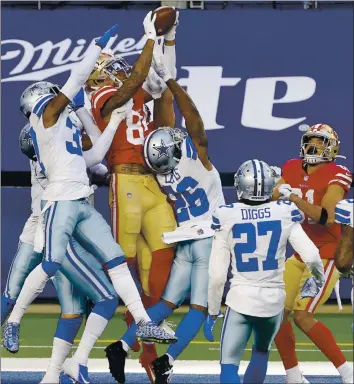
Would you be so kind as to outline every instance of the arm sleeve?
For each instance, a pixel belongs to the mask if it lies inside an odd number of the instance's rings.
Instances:
[[[164,61],[171,74],[174,80],[175,79],[176,79],[177,72],[176,67],[176,54],[175,45],[171,46],[168,46],[164,45]]]
[[[83,125],[86,132],[90,137],[92,140],[93,138],[93,144],[102,133],[101,132],[91,117],[88,111],[84,107],[77,110],[76,113]]]
[[[101,47],[95,44],[89,48],[89,49],[84,58],[81,62],[76,64],[74,68],[71,72],[71,74],[65,85],[61,88],[60,92],[64,94],[68,99],[72,101],[75,96],[79,91],[80,89],[85,83],[90,75],[101,52]]]
[[[87,167],[89,168],[97,164],[101,163],[103,159],[110,147],[115,134],[117,129],[117,125],[109,123],[103,133],[97,139],[90,150],[83,152],[83,154]]]
[[[227,241],[227,233],[225,230],[215,231],[212,247],[209,263],[209,274],[208,297],[208,310],[211,315],[218,315],[220,309],[225,283],[227,279],[227,274],[230,262],[230,252]]]
[[[301,258],[307,266],[310,271],[312,275],[319,279],[319,280],[324,281],[324,269],[323,264],[320,257],[318,248],[314,244],[306,234],[302,228],[300,223],[295,223],[292,227],[291,232],[289,237],[289,241],[292,246],[297,253],[301,256]]]

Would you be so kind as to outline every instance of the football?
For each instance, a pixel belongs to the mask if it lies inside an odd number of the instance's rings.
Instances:
[[[155,13],[156,15],[155,26],[157,34],[157,36],[161,36],[167,33],[173,26],[175,22],[176,18],[176,10],[172,7],[167,6],[163,6],[158,8],[153,11],[152,16],[152,18]]]

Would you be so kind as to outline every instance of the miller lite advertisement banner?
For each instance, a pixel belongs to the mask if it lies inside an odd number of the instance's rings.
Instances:
[[[337,132],[341,141],[340,154],[348,157],[337,161],[353,170],[353,9],[285,10],[248,8],[220,10],[182,10],[176,38],[177,74],[179,84],[187,90],[198,108],[208,133],[210,157],[220,173],[235,172],[242,162],[251,158],[263,159],[272,165],[282,166],[288,159],[299,156],[301,136],[308,125],[319,123],[330,124]],[[78,7],[54,10],[2,9],[1,73],[2,102],[2,171],[29,171],[29,160],[20,153],[18,145],[19,132],[26,122],[19,110],[19,98],[24,89],[33,82],[47,80],[60,85],[65,83],[73,67],[79,63],[94,40],[114,24],[119,26],[118,36],[111,39],[107,47],[122,56],[133,66],[145,43],[142,23],[147,11],[102,9]],[[30,212],[30,188],[3,188],[2,198],[3,219],[7,224],[2,233],[2,290],[15,251],[19,235]],[[109,221],[107,189],[101,188],[96,197],[97,207]],[[344,283],[343,297],[350,297],[350,280]],[[177,113],[176,127],[184,127],[183,118]],[[56,296],[51,288],[46,288],[44,296]],[[231,189],[228,194],[234,201],[235,193]]]

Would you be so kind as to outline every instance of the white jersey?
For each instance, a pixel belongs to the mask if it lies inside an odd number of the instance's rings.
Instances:
[[[337,205],[335,209],[335,219],[336,223],[347,225],[354,227],[353,222],[354,224],[354,214],[353,209],[354,203],[354,199],[344,199],[346,200],[341,200]]]
[[[47,178],[49,182],[43,194],[43,200],[53,201],[62,200],[74,200],[89,196],[92,193],[89,185],[89,181],[86,170],[86,163],[82,153],[81,132],[69,117],[69,108],[65,109],[54,126],[46,129],[43,125],[42,116],[45,106],[55,95],[46,95],[37,101],[30,118],[30,123],[31,127],[30,131],[37,156],[38,162]]]
[[[175,202],[175,209],[179,227],[191,227],[197,225],[210,228],[213,213],[218,206],[225,203],[219,174],[215,167],[210,171],[205,168],[198,157],[197,149],[189,136],[187,136],[181,146],[181,158],[178,164],[172,173],[165,175],[157,175],[158,182],[162,187],[171,200]],[[214,235],[212,230],[210,236]]]
[[[299,253],[312,272],[316,271],[323,276],[323,266],[317,248],[304,232],[301,226],[304,216],[293,203],[278,201],[255,206],[237,203],[217,208],[213,218],[213,226],[215,232],[209,268],[209,300],[208,304],[210,313],[218,312],[230,262],[230,253],[232,271],[231,286],[226,299],[226,304],[236,311],[243,314],[261,317],[267,317],[274,316],[284,310],[285,290],[283,276],[285,266],[287,241],[289,240],[294,249]]]

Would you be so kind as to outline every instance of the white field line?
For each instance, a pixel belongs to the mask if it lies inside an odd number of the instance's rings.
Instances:
[[[31,372],[38,371],[44,372],[50,359],[44,358],[1,358],[1,367],[2,371],[27,371]],[[210,361],[202,361],[197,360],[181,361],[176,360],[174,367],[174,374],[220,374],[220,369],[219,362],[214,360]],[[301,368],[305,376],[306,375],[338,376],[338,372],[330,362],[301,362]],[[105,359],[89,359],[88,367],[90,372],[108,372],[108,361]],[[285,371],[281,362],[269,362],[267,375],[285,375]],[[143,373],[145,372],[137,360],[128,359],[126,362],[126,372],[131,373]],[[242,361],[240,367],[239,373],[243,374],[248,364],[248,361]]]

